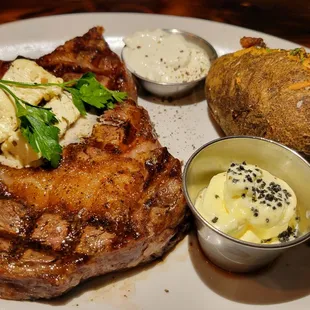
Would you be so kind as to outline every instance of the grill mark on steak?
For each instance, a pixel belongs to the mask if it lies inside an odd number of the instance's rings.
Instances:
[[[154,151],[154,156],[153,156],[149,159],[145,161],[145,168],[146,168],[148,172],[148,176],[144,184],[144,189],[146,189],[149,185],[156,174],[160,173],[164,168],[170,155],[168,152],[167,148],[156,149],[156,154]]]
[[[0,211],[1,209],[0,218],[0,236],[26,237],[28,231],[31,224],[30,216],[27,212],[27,209],[22,205],[18,203],[13,200],[4,199],[0,199]]]
[[[5,186],[1,181],[0,184],[0,200],[3,199],[12,198],[12,194],[7,190],[7,186]]]
[[[135,140],[136,136],[136,129],[132,126],[130,122],[128,121],[123,125],[124,135],[122,142],[127,145],[131,143]]]
[[[31,235],[31,239],[35,241],[39,242],[44,245],[50,246],[54,251],[61,250],[63,241],[68,234],[69,230],[69,223],[65,220],[63,220],[61,216],[57,214],[43,214],[37,221],[34,229]]]
[[[147,112],[132,100],[127,100],[111,110],[105,111],[99,118],[90,137],[78,144],[71,144],[63,148],[63,157],[60,165],[57,169],[33,168],[18,170],[0,165],[0,263],[0,297],[10,299],[25,299],[48,298],[59,296],[86,279],[109,272],[126,269],[155,259],[171,248],[184,234],[188,226],[188,211],[182,191],[181,180],[181,163],[170,155],[167,149],[162,147],[158,141]],[[102,27],[92,28],[86,35],[69,41],[50,54],[39,59],[37,63],[66,80],[88,71],[95,72],[98,80],[112,88],[128,92],[132,98],[136,98],[136,89],[130,76],[117,56],[111,51],[102,37]],[[0,73],[7,69],[8,63],[2,62],[0,66]]]

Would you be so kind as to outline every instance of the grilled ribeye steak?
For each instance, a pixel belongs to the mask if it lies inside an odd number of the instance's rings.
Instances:
[[[56,297],[71,289],[85,279],[113,271],[125,269],[150,261],[160,256],[180,239],[187,227],[187,210],[181,186],[181,166],[180,161],[172,157],[165,148],[161,147],[155,135],[147,112],[130,99],[101,114],[93,130],[92,135],[81,143],[67,145],[63,151],[63,158],[58,168],[49,170],[41,168],[15,169],[0,165],[0,297],[8,299],[31,299]],[[64,78],[90,70],[96,72],[100,80],[113,89],[125,90],[135,97],[136,91],[133,83],[122,64],[109,49],[102,37],[101,28],[94,28],[84,36],[70,41],[47,56],[40,58],[37,62],[55,74]],[[96,41],[98,45],[98,52],[96,52]]]
[[[37,60],[38,64],[56,76],[61,77],[66,81],[78,78],[80,78],[83,73],[92,72],[96,74],[96,79],[111,90],[119,90],[126,91],[133,100],[137,99],[136,87],[130,75],[123,64],[115,53],[111,51],[107,43],[103,38],[103,27],[94,27],[81,37],[77,37],[67,42],[63,45],[58,47],[55,51],[42,57]]]

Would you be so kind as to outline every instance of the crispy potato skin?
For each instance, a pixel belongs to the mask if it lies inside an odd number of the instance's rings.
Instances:
[[[310,156],[310,55],[301,50],[300,54],[292,55],[292,51],[274,50],[252,47],[232,54],[225,55],[217,59],[212,65],[206,80],[206,96],[210,111],[216,121],[227,135],[251,135],[263,137],[280,142],[306,155]]]

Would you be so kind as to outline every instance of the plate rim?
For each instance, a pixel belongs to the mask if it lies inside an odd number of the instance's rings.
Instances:
[[[78,18],[82,16],[83,20],[80,22],[83,23],[84,19],[89,19],[93,16],[111,16],[120,15],[132,18],[136,16],[151,16],[155,18],[166,19],[175,18],[180,24],[182,20],[193,21],[200,21],[206,24],[219,26],[223,29],[242,31],[249,31],[252,33],[256,33],[259,35],[263,35],[266,40],[279,40],[284,43],[294,44],[298,44],[278,37],[254,30],[234,25],[198,18],[180,16],[156,14],[144,13],[111,12],[95,12],[93,13],[89,12],[87,13],[83,13],[61,14],[49,16],[35,17],[28,19],[9,22],[0,25],[0,31],[7,30],[8,27],[15,26],[19,28],[25,25],[33,23],[49,21],[55,19],[66,19],[69,17]],[[223,296],[216,294],[216,297],[210,298],[211,302],[214,302],[214,306],[210,305],[210,309],[216,309],[217,303],[224,306],[229,305],[234,309],[238,308],[243,309],[260,308],[255,304],[237,303],[231,300],[226,300],[222,303]],[[304,304],[308,303],[308,297],[303,297],[296,300],[295,299],[290,302],[300,302],[295,306],[299,310],[304,309]],[[13,307],[7,307],[12,310],[16,301],[9,301],[0,299],[0,306],[6,307],[8,304],[12,302]],[[38,304],[43,309],[55,306],[48,301]],[[270,305],[276,309],[281,308],[282,303],[277,303]],[[107,306],[105,302],[95,303],[96,307],[101,306],[105,308]],[[73,306],[70,303],[63,306],[58,306],[62,309],[68,309]],[[209,293],[213,295],[213,290],[206,286],[207,293],[206,295],[211,296]],[[31,306],[28,307],[29,304],[18,302],[21,305],[26,304],[25,308],[29,309]],[[18,42],[8,44],[13,47],[18,45]],[[65,30],[64,34],[60,33],[60,41],[62,36],[67,35]],[[5,44],[5,42],[0,44],[0,50]],[[23,42],[29,42],[27,36]],[[269,309],[269,305],[264,305],[262,306]],[[55,39],[46,39],[53,42]],[[178,154],[174,154],[175,157],[179,158]],[[37,40],[33,40],[39,43],[42,41]],[[79,296],[74,300],[79,301]],[[110,34],[106,34],[106,38],[110,36]],[[91,308],[89,301],[87,304]],[[104,19],[101,24],[104,25]],[[169,306],[169,301],[166,302]],[[289,304],[289,301],[284,303]],[[80,309],[85,308],[80,306]],[[173,252],[168,255],[171,256]],[[186,26],[184,26],[184,27],[186,31]]]
[[[47,22],[53,19],[66,19],[72,17],[79,17],[86,18],[93,15],[95,16],[106,15],[110,16],[115,15],[121,15],[130,17],[139,16],[151,16],[155,18],[161,18],[166,19],[173,18],[181,20],[201,21],[205,22],[226,28],[250,31],[267,37],[267,38],[280,40],[284,42],[293,44],[297,45],[306,49],[310,49],[307,47],[281,37],[254,29],[248,28],[242,26],[206,19],[194,17],[187,16],[183,16],[168,14],[149,13],[137,12],[78,12],[76,13],[68,13],[34,17],[7,22],[0,25],[0,31],[6,28],[11,26],[26,25],[37,21],[42,22]]]

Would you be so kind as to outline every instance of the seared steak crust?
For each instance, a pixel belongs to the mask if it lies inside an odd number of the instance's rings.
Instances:
[[[58,169],[31,168],[18,170],[0,165],[0,297],[10,299],[25,299],[48,298],[59,296],[87,278],[117,270],[129,268],[152,260],[161,255],[178,241],[187,226],[187,210],[181,186],[181,163],[171,156],[166,148],[161,147],[155,135],[147,112],[130,99],[109,110],[99,117],[91,136],[81,143],[68,145],[63,151],[63,158]],[[39,59],[38,63],[59,76],[66,78],[72,73],[95,72],[98,78],[111,88],[128,91],[134,99],[136,92],[133,82],[116,55],[111,52],[101,36],[102,28],[94,28],[83,37],[71,40],[50,54]],[[96,59],[92,55],[100,55],[101,59]],[[111,65],[106,64],[112,59]]]
[[[122,90],[127,92],[132,99],[137,100],[136,88],[131,76],[116,54],[110,50],[109,46],[103,38],[103,27],[94,27],[81,37],[77,37],[67,42],[63,45],[58,47],[55,51],[42,57],[37,60],[37,63],[56,76],[61,77],[66,81],[73,79],[80,78],[83,73],[92,72],[96,74],[96,79],[111,90]]]

